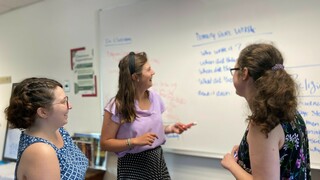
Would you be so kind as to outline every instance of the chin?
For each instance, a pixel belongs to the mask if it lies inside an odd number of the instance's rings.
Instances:
[[[236,93],[238,96],[242,96],[237,90]]]
[[[68,119],[65,119],[63,123],[65,126],[68,122]]]

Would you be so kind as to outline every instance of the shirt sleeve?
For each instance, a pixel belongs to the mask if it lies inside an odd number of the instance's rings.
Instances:
[[[120,118],[117,114],[116,116],[116,107],[114,101],[115,103],[115,98],[114,98],[110,100],[107,104],[104,109],[104,111],[106,111],[112,114],[111,118],[113,122],[114,121],[116,123],[120,124]]]

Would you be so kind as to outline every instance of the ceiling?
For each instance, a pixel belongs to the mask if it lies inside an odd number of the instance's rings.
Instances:
[[[0,0],[0,15],[4,14],[17,9],[20,8],[33,4],[44,0]]]

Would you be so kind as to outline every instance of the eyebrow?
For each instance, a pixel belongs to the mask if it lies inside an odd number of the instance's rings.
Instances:
[[[66,96],[59,101],[61,101],[66,100],[68,96]]]

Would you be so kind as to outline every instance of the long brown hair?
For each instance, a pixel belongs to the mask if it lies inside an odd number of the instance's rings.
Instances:
[[[140,53],[136,54],[132,52],[120,60],[118,67],[119,67],[119,74],[118,91],[115,97],[116,113],[120,116],[121,120],[121,123],[129,122],[128,123],[135,121],[134,120],[137,116],[134,102],[135,98],[135,89],[134,82],[132,79],[132,74],[141,75],[143,66],[147,61],[147,57],[145,53]]]
[[[253,114],[248,116],[248,120],[261,127],[261,131],[266,135],[281,122],[289,122],[293,121],[297,112],[297,85],[293,79],[283,68],[283,57],[277,48],[270,44],[253,44],[244,48],[241,52],[238,59],[238,64],[240,68],[248,67],[249,76],[251,76],[254,80],[255,87],[257,91],[249,105]]]

